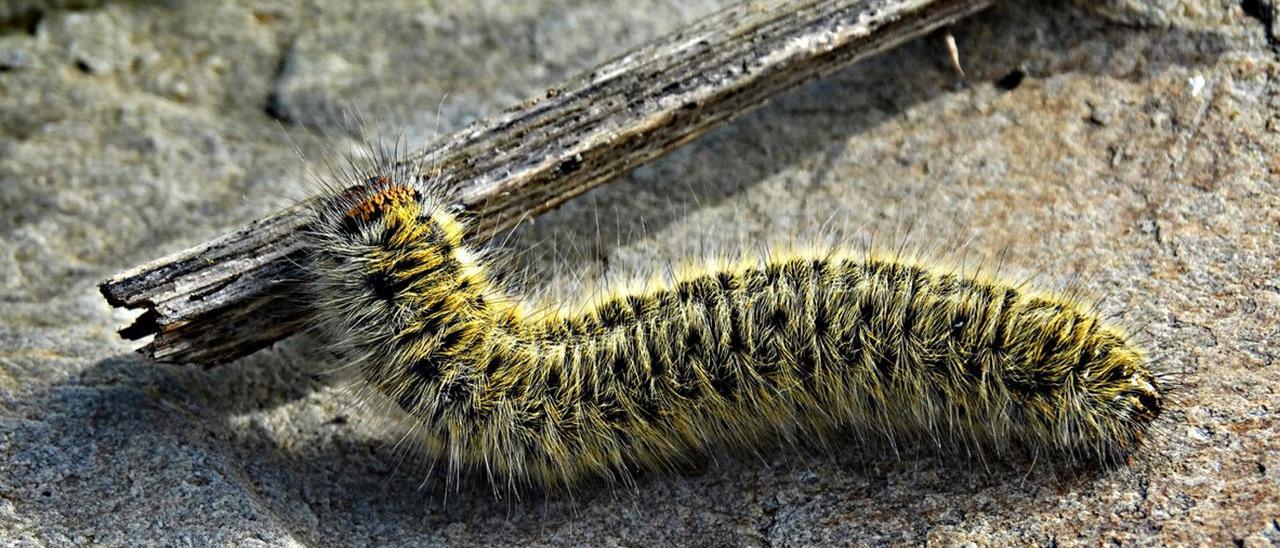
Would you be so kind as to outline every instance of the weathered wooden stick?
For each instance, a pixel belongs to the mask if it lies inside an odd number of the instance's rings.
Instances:
[[[438,169],[443,182],[473,219],[473,238],[481,239],[555,207],[590,188],[669,151],[799,83],[830,72],[987,7],[996,0],[759,0],[736,5],[605,63],[529,101],[440,140],[403,161],[421,161]],[[307,256],[297,232],[309,222],[308,202],[256,222],[204,244],[124,272],[100,284],[101,292],[114,307],[147,308],[135,323],[120,332],[126,338],[156,337],[140,351],[158,361],[218,364],[243,356],[295,332],[308,321],[304,298],[299,297],[297,264]]]

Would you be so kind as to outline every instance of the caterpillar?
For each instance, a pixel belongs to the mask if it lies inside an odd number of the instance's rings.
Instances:
[[[855,432],[955,444],[1005,445],[1011,443],[1106,459],[1133,451],[1162,410],[1164,399],[1146,354],[1125,331],[1075,299],[1031,291],[989,275],[958,272],[888,254],[835,249],[781,252],[702,266],[681,267],[634,290],[606,293],[575,304],[538,304],[496,281],[485,253],[465,242],[466,221],[453,213],[419,166],[391,165],[334,189],[311,234],[311,286],[319,319],[338,356],[358,373],[365,386],[412,422],[412,439],[455,474],[484,471],[495,484],[565,487],[588,478],[622,479],[635,469],[665,468],[712,448],[754,448],[765,442]]]

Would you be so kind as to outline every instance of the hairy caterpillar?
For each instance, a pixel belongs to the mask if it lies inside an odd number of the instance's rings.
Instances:
[[[341,356],[357,370],[368,387],[412,418],[414,439],[457,472],[484,469],[494,481],[555,487],[590,477],[618,477],[635,468],[663,467],[710,447],[754,447],[765,440],[854,430],[900,438],[1001,445],[1010,441],[1107,459],[1133,450],[1162,410],[1163,397],[1145,356],[1126,333],[1073,299],[1026,291],[993,277],[957,273],[892,257],[840,250],[804,251],[678,271],[635,292],[606,294],[575,307],[529,303],[495,284],[483,256],[463,242],[464,224],[449,212],[417,166],[395,166],[359,177],[319,212],[314,235],[313,286],[321,319]]]

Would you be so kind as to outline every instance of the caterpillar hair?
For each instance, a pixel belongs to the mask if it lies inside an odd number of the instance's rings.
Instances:
[[[1012,443],[1112,461],[1138,447],[1165,402],[1146,355],[1125,331],[1076,298],[1029,290],[985,273],[970,273],[892,254],[842,249],[796,249],[675,268],[629,290],[606,291],[574,303],[537,303],[496,282],[486,255],[464,241],[465,226],[417,165],[384,163],[337,184],[311,232],[310,282],[320,323],[334,354],[358,372],[367,389],[385,399],[412,423],[411,437],[431,457],[445,462],[451,475],[483,471],[495,485],[569,486],[588,477],[625,478],[635,470],[665,468],[711,448],[755,448],[768,441],[855,432],[897,440],[919,438],[942,444],[1004,446]]]

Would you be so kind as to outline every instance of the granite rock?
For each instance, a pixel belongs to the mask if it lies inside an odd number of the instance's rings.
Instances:
[[[1104,307],[1135,327],[1181,386],[1164,428],[1129,466],[1098,471],[1011,455],[961,455],[914,446],[892,451],[853,442],[717,459],[677,475],[642,475],[633,486],[592,485],[565,496],[497,500],[481,482],[448,489],[365,417],[300,337],[214,369],[147,363],[114,333],[132,314],[107,307],[94,286],[116,271],[199,242],[307,195],[305,168],[369,136],[402,134],[415,144],[505,107],[583,69],[717,8],[724,0],[393,2],[291,1],[13,1],[0,8],[0,545],[295,545],[572,544],[587,545],[1060,544],[1196,544],[1262,546],[1280,542],[1280,199],[1280,77],[1274,3],[1269,0],[1045,0],[1009,2],[954,26],[968,77],[953,74],[940,38],[929,36],[808,85],[515,231],[510,244],[531,288],[563,293],[713,249],[830,230],[951,249],[972,257],[993,257],[1051,287],[1070,285],[1104,298]]]

